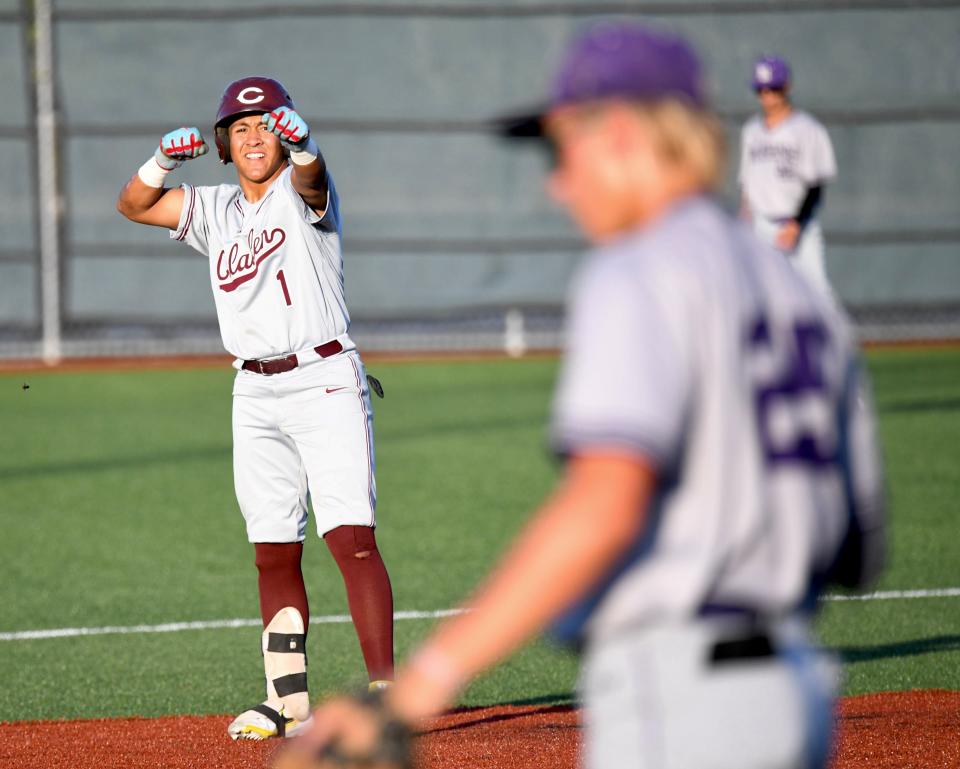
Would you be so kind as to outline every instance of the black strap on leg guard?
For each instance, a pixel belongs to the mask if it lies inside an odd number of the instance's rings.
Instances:
[[[295,673],[275,678],[272,682],[278,696],[285,697],[289,695],[308,691],[306,673]]]
[[[277,733],[279,737],[285,737],[286,724],[286,720],[278,711],[263,703],[251,709],[265,716],[271,720],[277,727]]]
[[[299,634],[293,633],[289,634],[269,632],[268,636],[267,647],[267,651],[281,653],[301,653],[305,654],[305,634]]]

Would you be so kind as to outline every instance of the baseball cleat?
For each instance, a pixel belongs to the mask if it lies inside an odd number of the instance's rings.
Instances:
[[[385,680],[376,680],[370,682],[368,686],[368,692],[378,692],[387,690],[393,686],[393,681]]]
[[[228,733],[233,740],[245,739],[250,740],[264,740],[276,737],[282,738],[295,736],[312,725],[312,716],[302,721],[296,719],[288,715],[281,704],[278,709],[265,702],[239,715],[228,727]]]

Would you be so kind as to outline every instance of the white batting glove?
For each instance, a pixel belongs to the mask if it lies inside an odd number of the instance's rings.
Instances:
[[[183,127],[167,133],[161,138],[160,143],[154,154],[138,171],[138,175],[146,186],[158,189],[163,188],[165,177],[172,171],[179,167],[185,160],[195,158],[207,153],[209,149],[197,127]]]
[[[317,158],[319,151],[316,144],[310,136],[310,130],[304,119],[295,110],[285,107],[279,107],[271,112],[263,114],[261,118],[262,123],[266,125],[267,129],[279,137],[281,146],[288,150],[292,161],[302,165],[308,164]]]
[[[209,149],[200,132],[199,128],[193,127],[182,127],[166,133],[160,140],[160,144],[155,153],[155,158],[159,166],[169,171],[179,167],[185,160],[194,159],[207,153]]]

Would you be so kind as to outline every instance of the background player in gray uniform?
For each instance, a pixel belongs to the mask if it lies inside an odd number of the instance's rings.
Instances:
[[[566,462],[561,482],[469,605],[474,610],[447,622],[416,651],[385,698],[387,710],[411,723],[452,702],[461,686],[552,622],[558,634],[581,642],[587,766],[598,768],[823,767],[831,724],[832,666],[822,661],[809,640],[809,622],[820,590],[833,581],[859,586],[877,574],[882,557],[882,493],[872,420],[848,326],[831,303],[720,208],[709,194],[722,178],[720,130],[706,103],[698,60],[684,41],[640,26],[606,23],[576,40],[563,58],[546,109],[510,125],[512,135],[546,136],[557,152],[549,189],[595,245],[573,283],[562,372],[554,405],[552,444]],[[376,742],[373,720],[357,702],[340,699],[317,710],[312,742],[356,756]],[[300,766],[334,765],[302,749]]]
[[[239,715],[228,729],[233,738],[259,739],[296,733],[309,719],[305,642],[310,613],[300,564],[310,497],[319,535],[323,536],[343,575],[348,601],[373,687],[383,686],[393,676],[392,589],[374,537],[376,495],[370,398],[363,365],[348,332],[349,319],[344,298],[340,202],[326,162],[283,85],[268,77],[247,77],[229,84],[223,95],[214,127],[220,160],[235,163],[239,184],[165,189],[165,176],[184,162],[208,152],[198,128],[181,128],[164,135],[159,148],[122,190],[117,208],[132,221],[168,228],[173,239],[187,243],[206,257],[224,346],[236,357],[233,411],[235,488],[250,542],[254,542],[261,612],[265,628],[261,640],[268,696],[263,703]]]
[[[790,100],[791,74],[788,64],[781,57],[765,56],[755,61],[751,83],[763,113],[753,117],[742,128],[739,179],[742,192],[742,214],[752,220],[756,235],[787,255],[798,269],[829,295],[830,291],[824,259],[823,234],[817,217],[823,198],[824,186],[836,177],[836,164],[832,146],[825,128],[808,113],[794,108]]]

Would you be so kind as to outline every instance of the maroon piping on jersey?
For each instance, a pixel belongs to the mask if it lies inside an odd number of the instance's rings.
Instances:
[[[350,362],[353,367],[358,387],[358,396],[361,402],[361,407],[364,418],[364,433],[367,447],[368,473],[368,497],[370,505],[371,515],[371,526],[374,521],[374,511],[375,507],[373,491],[373,467],[370,440],[370,421],[365,400],[363,396],[363,389],[362,382],[356,362],[350,357]]]
[[[182,230],[177,236],[175,240],[183,241],[188,233],[192,220],[194,209],[196,193],[195,194],[195,189],[191,184],[190,189],[190,197],[188,213]]]

